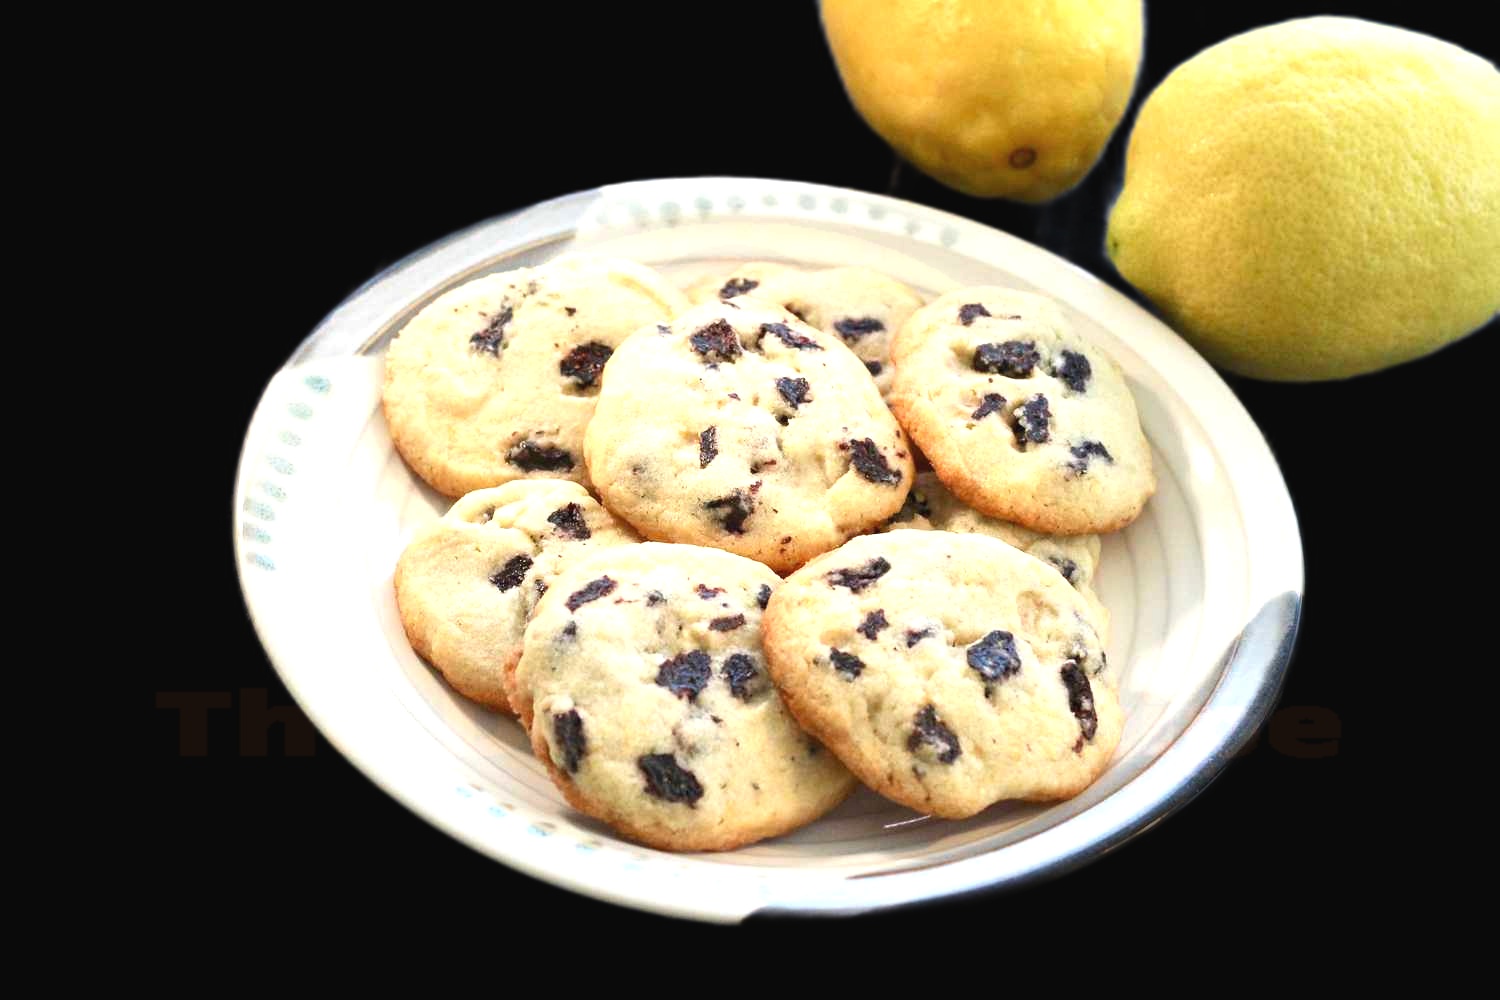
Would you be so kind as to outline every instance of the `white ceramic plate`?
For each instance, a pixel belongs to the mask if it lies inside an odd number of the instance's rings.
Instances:
[[[630,183],[568,196],[472,228],[408,257],[357,291],[319,326],[266,388],[245,441],[236,488],[236,546],[243,590],[260,638],[289,689],[328,739],[380,786],[442,830],[517,870],[601,899],[663,913],[729,923],[758,912],[859,912],[1020,883],[1074,867],[1116,846],[1197,794],[1253,732],[1275,700],[1295,635],[1304,572],[1297,523],[1281,474],[1258,429],[1218,376],[1183,341],[1145,311],[1085,272],[1032,245],[976,223],[899,200],[834,188],[766,180],[707,178]],[[533,758],[518,723],[475,707],[454,693],[409,649],[397,616],[390,579],[397,556],[418,526],[448,506],[409,472],[395,453],[379,409],[383,351],[393,333],[432,297],[480,273],[537,263],[575,249],[614,254],[648,263],[682,284],[736,261],[767,258],[805,265],[863,264],[888,273],[930,296],[964,285],[1001,284],[1040,291],[1061,301],[1083,333],[1112,352],[1130,381],[1158,469],[1159,491],[1135,525],[1105,540],[1097,590],[1113,614],[1108,657],[1121,666],[1126,729],[1109,771],[1080,797],[1052,806],[1001,804],[961,823],[927,819],[862,790],[827,818],[792,835],[725,854],[674,855],[634,846],[566,807]]]

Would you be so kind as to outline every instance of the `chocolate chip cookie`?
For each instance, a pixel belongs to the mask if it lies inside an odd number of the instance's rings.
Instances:
[[[961,500],[982,513],[1051,534],[1085,534],[1119,530],[1135,519],[1156,488],[1150,452],[1125,377],[1110,357],[1075,332],[1055,302],[1042,296],[1003,288],[971,288],[949,293],[914,313],[891,347],[897,371],[888,402],[944,484]]]
[[[667,319],[688,305],[685,297],[648,267],[626,260],[568,256],[535,268],[515,270],[476,278],[440,296],[409,321],[392,342],[387,355],[383,407],[394,444],[409,466],[438,491],[452,496],[526,477],[561,478],[587,482],[581,450],[584,428],[592,414],[604,365],[621,340],[642,326]]]
[[[842,800],[856,783],[835,757],[807,736],[785,710],[765,669],[761,644],[761,614],[781,580],[763,565],[726,552],[692,546],[647,543],[599,553],[562,574],[543,597],[526,632],[524,654],[510,676],[510,693],[537,755],[569,803],[640,842],[667,850],[725,850],[790,831],[817,818]]]
[[[712,546],[754,558],[782,573],[882,522],[900,509],[913,477],[911,450],[861,361],[836,338],[807,325],[785,311],[747,298],[706,304],[628,338],[610,360],[584,447],[590,475],[605,504],[650,539]]]
[[[715,275],[698,282],[688,292],[695,303],[749,296],[782,307],[807,323],[841,339],[865,363],[883,396],[889,390],[893,374],[889,351],[890,340],[923,301],[919,295],[899,281],[864,267],[840,267],[809,271],[766,261],[742,264],[728,275]]]
[[[635,532],[608,514],[578,483],[555,480],[523,480],[466,494],[444,516],[421,529],[402,553],[395,572],[395,590],[402,623],[413,648],[465,696],[493,708],[509,711],[503,673],[519,659],[525,624],[534,605],[560,571],[572,561],[599,549],[638,542]]]
[[[883,528],[888,531],[902,529],[933,530],[980,534],[996,538],[1053,566],[1090,603],[1101,637],[1107,639],[1109,615],[1092,587],[1101,552],[1101,541],[1098,535],[1063,536],[1043,534],[1013,523],[988,517],[961,503],[931,471],[917,473],[913,487],[902,508]]]
[[[790,712],[868,785],[893,800],[939,816],[962,819],[1002,799],[1057,800],[1078,794],[1104,770],[1119,740],[1123,721],[1091,608],[1051,567],[994,538],[937,531],[901,530],[857,538],[807,564],[774,591],[764,619],[765,647],[771,674]]]

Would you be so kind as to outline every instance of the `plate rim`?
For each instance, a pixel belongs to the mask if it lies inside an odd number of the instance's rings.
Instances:
[[[1294,653],[1305,579],[1305,560],[1295,508],[1281,470],[1262,431],[1219,374],[1158,316],[1092,273],[1046,249],[980,222],[892,196],[809,182],[723,176],[704,176],[631,181],[574,192],[501,214],[448,234],[398,259],[350,292],[305,336],[268,380],[251,416],[241,447],[232,499],[235,560],[241,596],[264,653],[289,692],[327,740],[370,781],[421,818],[492,859],[552,885],[620,905],[674,916],[726,921],[749,917],[826,916],[929,905],[951,899],[993,894],[1071,871],[1113,850],[1185,805],[1217,778],[1262,725],[1276,702]],[[991,851],[930,866],[842,879],[842,884],[864,883],[864,890],[761,906],[744,913],[666,904],[646,896],[632,896],[574,878],[480,838],[447,814],[428,805],[365,755],[355,751],[313,705],[289,666],[280,662],[266,621],[257,613],[242,530],[253,441],[268,415],[268,405],[279,376],[303,362],[338,320],[392,281],[473,236],[499,229],[526,214],[581,220],[577,208],[626,191],[677,191],[708,186],[783,190],[790,196],[810,192],[827,199],[854,199],[941,222],[947,231],[976,231],[1018,246],[1053,267],[1061,265],[1108,305],[1160,329],[1179,345],[1178,358],[1210,381],[1208,387],[1250,431],[1275,479],[1261,482],[1290,524],[1280,569],[1287,585],[1248,622],[1226,654],[1216,684],[1182,731],[1144,770],[1098,802],[1031,839],[1046,838],[1093,815],[1078,843],[1020,868],[978,864],[1007,852]],[[1214,717],[1232,714],[1209,735],[1202,723],[1212,707]],[[577,230],[569,224],[533,243],[544,245]],[[762,214],[778,220],[799,217],[779,210]],[[426,285],[429,290],[453,278],[447,274]],[[1137,800],[1138,808],[1120,809],[1122,800]],[[934,882],[930,875],[939,869],[947,876]]]

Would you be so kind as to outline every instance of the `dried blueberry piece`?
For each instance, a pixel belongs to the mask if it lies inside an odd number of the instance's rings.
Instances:
[[[554,737],[562,752],[564,767],[570,773],[576,773],[582,758],[586,755],[588,747],[582,720],[576,709],[563,713],[554,713],[552,717],[554,733]]]
[[[858,656],[835,648],[830,648],[830,660],[838,673],[851,680],[857,678],[863,670],[865,665]]]
[[[886,327],[882,321],[874,317],[848,318],[838,320],[833,324],[835,329],[846,342],[852,342],[874,333],[883,331]]]
[[[717,426],[711,426],[702,431],[699,436],[700,468],[704,468],[712,462],[718,453],[717,438]]]
[[[579,590],[570,595],[566,600],[566,605],[570,611],[575,611],[582,605],[606,596],[614,591],[617,583],[606,575],[589,583]]]
[[[703,356],[706,362],[717,361],[734,362],[743,352],[736,332],[725,320],[718,319],[690,335],[689,340],[693,350]]]
[[[561,631],[561,636],[571,639],[577,636],[577,624],[575,620],[570,620]]]
[[[1021,660],[1011,632],[996,630],[989,633],[968,648],[966,655],[969,666],[976,670],[986,682],[1001,680],[1017,673],[1021,670]]]
[[[519,585],[533,564],[533,559],[525,555],[517,555],[508,560],[501,569],[490,576],[489,581],[502,592],[507,591]]]
[[[763,584],[759,589],[756,600],[758,605],[761,609],[765,609],[772,594],[772,589],[769,585]]]
[[[725,301],[749,292],[760,285],[758,281],[746,278],[730,278],[721,288],[719,292],[720,299]]]
[[[784,377],[776,379],[776,386],[782,398],[794,408],[800,407],[803,403],[808,402],[807,394],[810,389],[810,384],[806,379]]]
[[[591,537],[591,532],[582,514],[582,509],[578,503],[570,503],[548,515],[547,521],[556,526],[559,532],[566,536],[580,540],[585,540]]]
[[[868,613],[856,630],[872,641],[876,639],[878,632],[889,625],[882,608]]]
[[[711,660],[707,653],[697,650],[680,654],[660,664],[655,683],[666,688],[675,695],[692,702],[708,683],[711,677]]]
[[[484,328],[470,337],[471,350],[477,353],[486,353],[498,357],[502,345],[505,328],[513,318],[513,309],[506,304],[497,315],[491,318]]]
[[[695,586],[695,592],[702,600],[710,600],[719,595],[725,592],[724,588],[713,587],[709,587],[701,583]]]
[[[914,753],[923,748],[929,748],[939,763],[949,764],[958,758],[962,752],[957,735],[938,718],[934,706],[929,704],[920,710],[914,718],[914,728],[908,739],[907,748]]]
[[[894,485],[902,481],[902,474],[891,467],[873,440],[868,438],[860,440],[851,440],[849,444],[853,465],[857,473],[865,479],[874,483]]]
[[[866,361],[864,363],[867,369],[872,376],[878,376],[883,370],[883,365],[878,361]]]
[[[722,632],[731,631],[741,627],[747,622],[744,614],[736,614],[731,616],[725,616],[713,619],[709,624],[710,630]]]
[[[826,575],[831,586],[843,586],[856,593],[860,592],[870,586],[889,571],[892,566],[884,557],[877,557],[863,566],[837,570]]]
[[[558,471],[571,470],[574,466],[574,459],[568,451],[551,445],[540,445],[530,440],[523,440],[511,448],[506,455],[506,462],[526,471]]]
[[[977,317],[987,317],[991,315],[984,305],[977,303],[961,305],[958,314],[958,318],[962,325],[969,326]]]
[[[759,686],[756,682],[760,676],[760,671],[753,657],[743,653],[735,653],[727,657],[721,669],[721,674],[729,685],[733,695],[742,700],[748,701]]]
[[[646,602],[648,606],[657,606],[665,602],[666,598],[660,591],[653,590],[648,593]]]
[[[906,630],[905,635],[906,648],[911,648],[923,639],[934,635],[934,629],[929,627],[918,630]]]
[[[1066,661],[1061,668],[1061,677],[1068,693],[1070,711],[1079,720],[1083,741],[1092,741],[1097,729],[1097,718],[1091,686],[1083,670],[1073,661]],[[1081,751],[1081,743],[1075,746],[1075,751]]]
[[[1068,583],[1076,585],[1078,570],[1078,565],[1074,560],[1059,556],[1048,556],[1047,561],[1056,567]]]
[[[800,350],[822,350],[821,345],[811,338],[797,333],[784,323],[769,323],[761,325],[760,330],[762,336],[768,334],[775,335],[784,345]]]
[[[976,348],[970,365],[977,371],[999,374],[1014,378],[1028,378],[1040,359],[1034,341],[1007,341],[1002,343],[985,343]]]
[[[981,420],[986,416],[1000,411],[1004,407],[1006,400],[1001,394],[989,393],[983,396],[981,403],[972,413],[971,420]]]
[[[889,523],[894,523],[910,521],[917,517],[930,518],[932,512],[930,506],[925,497],[913,488],[907,495],[900,510],[891,518]]]
[[[638,757],[638,765],[646,779],[646,792],[656,798],[693,805],[702,797],[703,788],[694,775],[679,765],[671,754],[651,754]]]
[[[1073,457],[1067,464],[1067,468],[1075,475],[1082,475],[1086,473],[1093,458],[1101,458],[1113,465],[1114,460],[1106,448],[1100,443],[1096,441],[1085,441],[1070,448],[1070,452]]]
[[[590,387],[596,384],[605,365],[612,354],[612,348],[602,343],[591,342],[575,348],[566,355],[559,364],[560,373],[565,377],[570,378],[580,387]]]
[[[745,534],[745,523],[754,510],[754,499],[746,490],[736,490],[730,495],[703,503],[704,509],[719,512],[717,518],[724,530],[734,534]]]
[[[1061,364],[1054,363],[1050,373],[1061,380],[1074,392],[1084,392],[1091,374],[1091,365],[1086,356],[1064,349],[1061,353]]]
[[[1050,408],[1045,395],[1037,394],[1025,400],[1012,415],[1015,421],[1014,430],[1016,439],[1023,449],[1029,443],[1044,443],[1050,439]]]

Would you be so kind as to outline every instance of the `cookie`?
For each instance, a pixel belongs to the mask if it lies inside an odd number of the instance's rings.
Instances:
[[[1053,566],[1090,604],[1102,639],[1107,640],[1109,616],[1092,586],[1100,555],[1101,543],[1097,535],[1064,536],[1043,534],[1013,523],[988,517],[962,503],[930,472],[917,472],[913,487],[900,511],[882,529],[887,531],[902,529],[935,530],[986,535],[1000,540]]]
[[[872,789],[911,808],[949,818],[967,817],[1002,799],[1045,801],[1071,797],[1086,788],[1106,767],[1120,738],[1122,717],[1091,609],[1054,569],[994,538],[946,532],[902,530],[857,538],[807,564],[774,591],[764,619],[766,655],[775,682],[792,714]]]
[[[440,493],[453,496],[523,478],[562,478],[588,483],[581,453],[584,429],[593,412],[603,366],[619,343],[641,326],[665,320],[688,305],[685,297],[649,268],[631,261],[571,256],[534,268],[509,271],[474,279],[440,296],[409,321],[392,342],[387,354],[383,406],[393,442],[409,466]]]
[[[442,517],[422,528],[402,553],[395,572],[395,591],[402,624],[415,651],[440,671],[452,687],[469,698],[496,709],[509,710],[503,675],[520,656],[525,623],[540,596],[568,563],[599,549],[637,542],[634,532],[611,516],[578,483],[556,480],[523,480],[466,494]]]
[[[944,484],[962,501],[982,513],[1051,534],[1086,534],[1119,530],[1135,519],[1155,488],[1150,450],[1122,372],[1108,355],[1073,331],[1057,304],[1041,296],[1003,288],[971,288],[948,293],[915,313],[898,334],[892,348],[896,374],[888,402]]]
[[[899,510],[914,475],[907,441],[860,360],[834,337],[810,327],[779,308],[747,299],[708,303],[632,337],[618,348],[607,367],[595,417],[586,433],[585,453],[590,475],[605,504],[649,539],[713,546],[754,558],[782,573],[876,525]]]
[[[783,706],[765,670],[761,645],[762,610],[781,580],[765,566],[722,551],[691,546],[648,543],[599,553],[562,574],[541,601],[526,632],[524,653],[510,677],[510,692],[538,757],[570,804],[642,843],[667,850],[725,850],[790,831],[815,819],[840,802],[856,784],[834,756],[807,737]]]
[[[867,366],[883,396],[889,391],[893,374],[889,353],[890,341],[914,311],[922,306],[922,298],[904,284],[879,272],[861,267],[841,267],[807,271],[774,263],[756,262],[742,265],[729,274],[707,277],[689,289],[689,297],[696,303],[750,296],[782,307],[805,322],[841,339]]]

